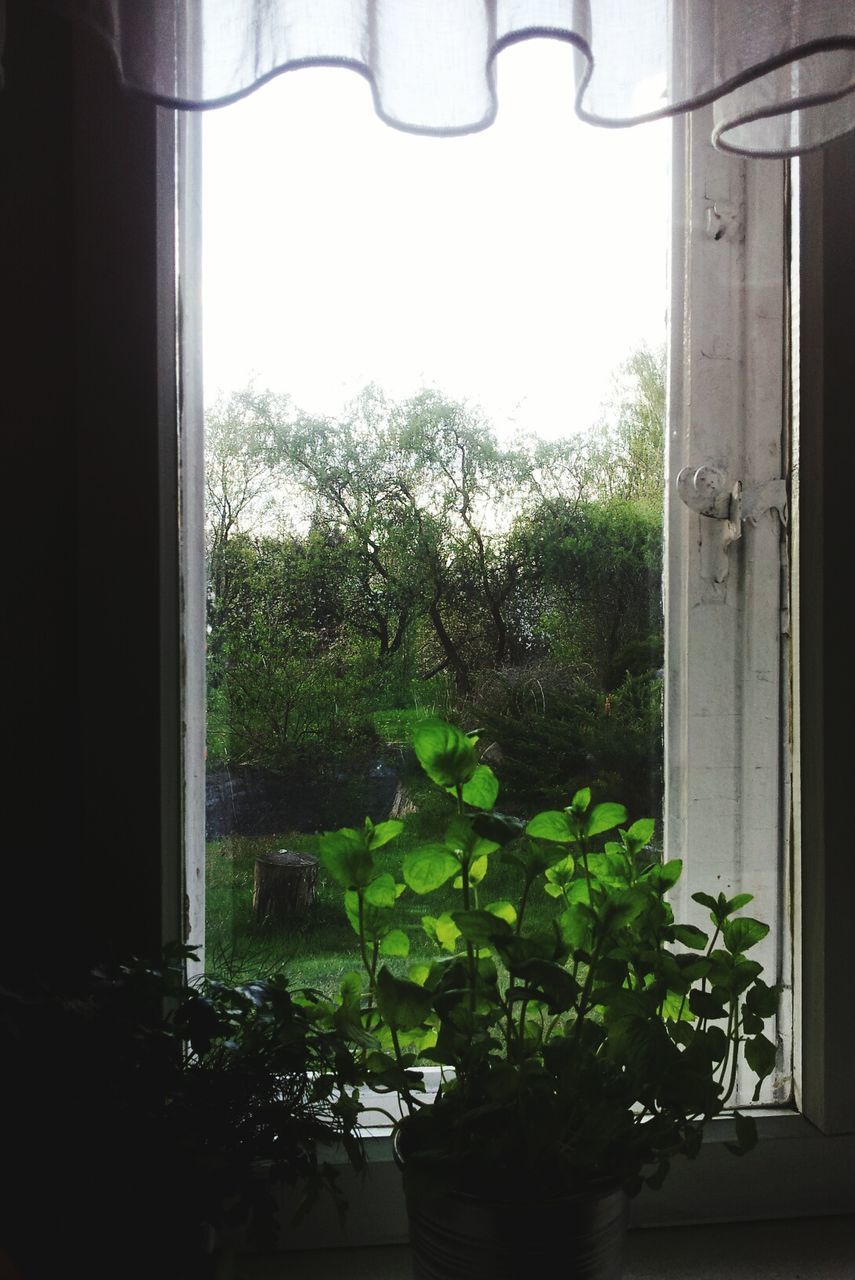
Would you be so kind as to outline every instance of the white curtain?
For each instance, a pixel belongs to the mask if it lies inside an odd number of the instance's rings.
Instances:
[[[174,107],[205,108],[230,102],[284,71],[315,64],[348,66],[369,78],[378,112],[390,124],[409,131],[445,134],[475,131],[488,126],[496,114],[495,60],[505,45],[534,36],[564,40],[575,48],[575,82],[566,89],[580,117],[593,124],[618,127],[679,112],[711,100],[715,102],[714,142],[723,149],[759,156],[788,156],[821,145],[855,127],[855,0],[52,0],[53,6],[89,21],[111,45],[121,78],[128,87]],[[700,55],[694,33],[699,21],[707,34]]]

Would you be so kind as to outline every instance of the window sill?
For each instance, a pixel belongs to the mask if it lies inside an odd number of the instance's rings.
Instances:
[[[851,1280],[855,1245],[855,1217],[849,1216],[631,1231],[626,1241],[623,1280]],[[410,1280],[411,1256],[407,1245],[353,1249],[347,1253],[346,1274],[350,1280]],[[292,1253],[288,1259],[288,1280],[338,1280],[343,1273],[341,1250]],[[234,1280],[279,1280],[282,1274],[281,1257],[240,1258]]]
[[[632,1226],[656,1229],[718,1223],[747,1224],[784,1219],[808,1220],[855,1213],[855,1135],[825,1137],[795,1111],[771,1110],[758,1114],[759,1146],[743,1160],[732,1155],[724,1145],[735,1137],[731,1120],[725,1117],[709,1125],[699,1159],[676,1162],[661,1191],[644,1191],[632,1204]],[[366,1132],[368,1168],[364,1176],[354,1175],[350,1167],[342,1166],[340,1184],[349,1206],[345,1231],[341,1229],[334,1207],[326,1200],[319,1202],[298,1229],[283,1230],[280,1248],[289,1252],[318,1248],[332,1252],[401,1245],[407,1240],[407,1222],[400,1174],[394,1162],[389,1127]],[[285,1224],[290,1218],[286,1204],[279,1215]],[[846,1280],[852,1280],[852,1250]],[[833,1273],[819,1273],[823,1280],[832,1280]],[[797,1273],[789,1272],[786,1280],[794,1280]]]

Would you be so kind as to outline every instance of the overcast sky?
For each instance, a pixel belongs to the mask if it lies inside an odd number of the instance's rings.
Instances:
[[[482,406],[502,432],[516,428],[552,435],[586,429],[598,418],[615,367],[643,342],[656,346],[665,337],[668,123],[618,130],[595,129],[576,120],[572,105],[572,50],[555,41],[536,40],[504,51],[498,58],[499,116],[490,130],[463,138],[436,139],[403,134],[376,119],[368,84],[352,71],[314,68],[287,73],[239,103],[204,116],[204,349],[206,401],[249,383],[289,393],[307,411],[336,414],[363,385],[374,381],[398,398],[430,385]]]

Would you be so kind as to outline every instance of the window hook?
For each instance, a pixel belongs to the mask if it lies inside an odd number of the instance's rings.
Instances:
[[[788,520],[788,502],[786,481],[780,477],[746,488],[741,481],[731,483],[724,471],[712,465],[686,466],[678,474],[676,483],[679,497],[693,511],[701,517],[701,578],[719,585],[727,580],[729,565],[728,552],[731,544],[742,538],[743,527],[746,522],[756,527],[760,516],[771,510],[777,511],[782,525],[786,527]]]

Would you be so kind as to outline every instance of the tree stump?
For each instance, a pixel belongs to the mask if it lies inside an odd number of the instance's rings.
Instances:
[[[318,875],[319,861],[313,855],[284,849],[257,856],[255,864],[253,902],[253,911],[257,921],[299,919],[307,913],[313,902]]]

